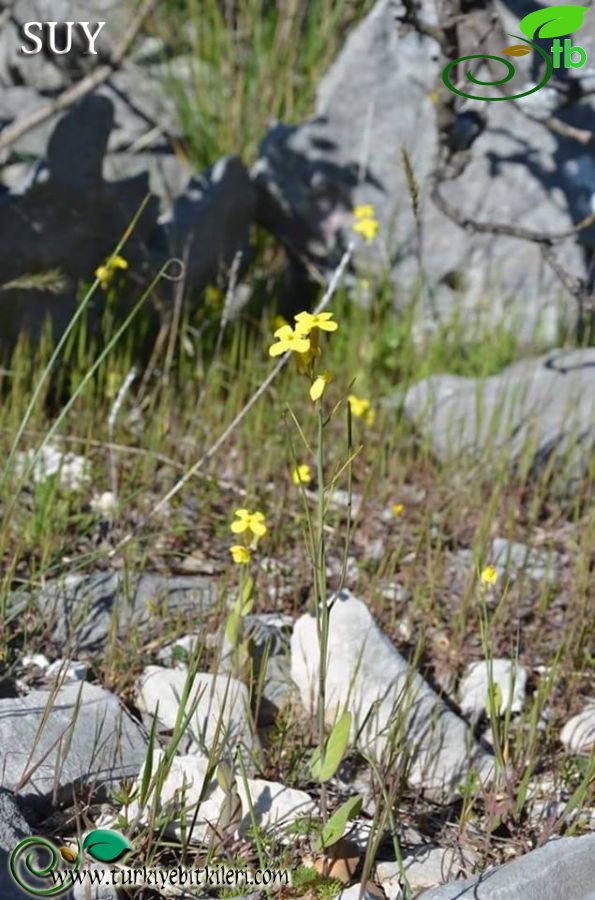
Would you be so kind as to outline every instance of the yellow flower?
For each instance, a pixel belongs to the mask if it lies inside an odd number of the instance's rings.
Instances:
[[[379,229],[379,222],[374,218],[362,218],[355,222],[353,226],[353,231],[362,235],[362,236],[366,242],[372,242],[377,236]]]
[[[371,424],[370,419],[370,414],[374,412],[368,399],[360,398],[353,394],[349,394],[347,399],[350,406],[352,415],[358,418],[365,416],[368,424]]]
[[[261,537],[265,535],[267,530],[263,513],[258,511],[252,513],[243,507],[234,511],[235,520],[231,523],[230,528],[233,533],[239,534],[250,530],[255,537]]]
[[[292,471],[291,476],[293,484],[297,486],[301,484],[309,484],[311,481],[311,471],[310,466],[306,464],[296,466]]]
[[[321,398],[331,377],[330,372],[324,372],[316,377],[312,383],[309,392],[312,402],[315,402]]]
[[[233,545],[230,549],[234,563],[241,565],[245,565],[249,563],[251,558],[250,550],[246,547],[242,545]]]
[[[404,509],[404,505],[401,503],[396,503],[392,505],[392,513],[395,518],[399,517],[402,513]]]
[[[208,306],[213,307],[218,307],[224,298],[223,291],[216,285],[208,284],[205,289],[205,301]]]
[[[108,288],[115,275],[117,269],[125,270],[128,269],[128,263],[123,257],[116,255],[107,261],[106,265],[100,265],[95,271],[95,276],[99,281],[101,286],[104,290]]]
[[[498,571],[494,565],[488,565],[481,573],[481,583],[484,585],[495,585],[498,579]]]
[[[109,269],[105,266],[101,265],[96,269],[95,273],[95,277],[99,280],[101,287],[105,289],[109,285],[112,276]]]
[[[375,210],[373,204],[367,204],[363,205],[358,205],[354,208],[353,212],[354,216],[358,219],[369,219],[375,217]]]
[[[322,312],[317,314],[313,314],[306,312],[301,312],[295,316],[296,325],[295,330],[302,335],[309,335],[314,328],[324,331],[333,332],[338,329],[338,323],[332,321],[333,312]]]
[[[366,425],[371,428],[375,422],[376,414],[375,410],[371,407],[368,411],[365,418]]]
[[[297,353],[306,353],[310,348],[310,340],[289,325],[283,325],[273,333],[278,341],[269,347],[269,355],[274,357],[289,351]]]

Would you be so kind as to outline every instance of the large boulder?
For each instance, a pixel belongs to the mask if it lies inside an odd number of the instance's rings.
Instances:
[[[68,683],[55,692],[38,690],[23,696],[0,699],[0,757],[3,787],[16,792],[30,803],[42,804],[45,808],[52,797],[72,797],[73,787],[83,784],[93,790],[116,786],[118,782],[135,774],[146,755],[147,741],[140,727],[121,705],[117,697],[98,686],[87,683]]]
[[[493,757],[477,743],[466,723],[451,710],[378,628],[365,604],[344,590],[333,601],[329,616],[328,654],[326,685],[325,720],[330,728],[345,709],[352,713],[352,737],[360,748],[391,767],[398,766],[403,774],[412,784],[434,792],[452,794],[467,781],[473,771],[481,781],[489,781],[494,775]],[[295,623],[291,644],[291,672],[307,712],[314,716],[318,708],[320,653],[316,617],[306,613]]]
[[[419,286],[417,228],[401,152],[407,150],[417,184],[421,224],[421,256],[425,282],[420,307],[424,324],[472,310],[480,320],[494,322],[504,317],[523,339],[538,333],[545,341],[554,339],[559,318],[568,319],[576,315],[556,277],[544,263],[538,246],[518,239],[469,232],[452,223],[430,200],[429,177],[438,162],[437,85],[441,84],[438,43],[414,30],[399,30],[392,0],[379,0],[364,21],[351,33],[340,55],[320,85],[314,117],[294,128],[275,123],[265,138],[253,173],[261,191],[260,219],[297,255],[306,255],[328,272],[335,266],[348,239],[353,238],[351,209],[357,204],[373,203],[382,227],[378,239],[369,245],[358,241],[355,266],[365,275],[390,271],[395,288],[395,301],[400,307],[409,302]],[[564,232],[590,213],[595,174],[587,147],[545,126],[544,111],[529,103],[461,101],[453,137],[470,158],[461,176],[445,183],[443,193],[454,206],[478,220],[524,226],[542,232]],[[549,85],[534,97],[549,96],[551,105],[566,105],[559,115],[568,123],[590,128],[594,114],[592,98],[568,100],[568,95]],[[528,5],[510,0],[509,10],[501,5],[503,28],[495,29],[484,51],[498,54],[511,41],[506,32],[515,30]],[[557,246],[556,253],[561,264],[575,275],[586,275],[582,250],[572,238]],[[551,81],[557,86],[570,76],[575,87],[570,96],[580,96],[575,83],[589,76],[585,68]],[[528,63],[516,62],[520,67],[514,82],[528,83],[533,75]],[[423,0],[421,17],[435,22],[435,0]],[[585,46],[595,34],[595,19],[580,30],[580,43]],[[487,120],[473,143],[468,135],[478,113]],[[585,248],[594,247],[595,232],[592,228],[581,235]],[[466,26],[471,33],[480,9],[470,12]],[[476,318],[465,316],[469,330]]]
[[[552,840],[545,845],[506,865],[488,870],[471,879],[459,880],[447,885],[429,890],[421,895],[424,900],[497,900],[592,900],[595,896],[595,835],[585,835],[581,837],[568,837]]]
[[[579,350],[557,350],[541,357],[524,360],[510,366],[497,375],[482,380],[449,375],[434,375],[415,384],[406,392],[404,413],[420,430],[434,455],[442,461],[463,467],[473,458],[487,465],[508,464],[535,478],[554,457],[556,464],[551,468],[557,484],[567,486],[587,473],[592,464],[595,441],[595,348]]]

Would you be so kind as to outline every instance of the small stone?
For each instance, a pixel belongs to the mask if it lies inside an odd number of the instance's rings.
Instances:
[[[224,812],[224,805],[228,796],[214,777],[203,790],[211,767],[208,758],[198,754],[174,756],[157,798],[148,796],[144,814],[149,814],[155,801],[162,813],[167,813],[170,822],[167,832],[179,839],[184,835],[184,840],[194,844],[208,840]],[[317,815],[316,805],[305,792],[289,788],[280,783],[248,778],[245,785],[242,775],[237,775],[234,789],[239,798],[241,807],[236,830],[245,836],[254,825],[281,840],[295,840],[287,830],[297,819]],[[138,801],[134,801],[125,811],[129,821],[139,814]],[[158,749],[153,758],[153,774],[164,757],[164,752]],[[139,777],[141,781],[144,775],[144,764]],[[194,822],[194,829],[190,834],[190,827]],[[183,810],[184,824],[180,819]]]
[[[36,668],[45,671],[50,665],[50,663],[46,656],[38,653],[39,654],[26,655],[21,658],[21,666],[25,669],[31,669]]]
[[[508,709],[513,713],[519,713],[522,709],[525,700],[527,676],[526,670],[507,659],[493,659],[489,665],[487,661],[479,661],[469,664],[459,687],[460,703],[461,709],[465,714],[475,717],[479,716],[485,710],[489,713],[489,706],[488,701],[490,681],[490,667],[492,686],[499,688],[500,700],[498,710],[500,715],[505,715]]]
[[[579,754],[589,751],[595,746],[595,702],[567,721],[561,732],[560,739],[564,746],[570,753]]]
[[[556,556],[540,550],[530,548],[521,543],[507,540],[503,538],[495,538],[492,542],[489,560],[498,569],[498,574],[502,577],[508,576],[516,579],[519,575],[525,574],[533,580],[550,584],[555,581]]]
[[[420,847],[414,852],[404,857],[403,862],[404,879],[398,861],[382,862],[377,865],[377,877],[390,900],[400,896],[401,889],[406,882],[414,894],[423,889],[429,888],[457,878],[462,874],[468,874],[477,862],[477,856],[470,851],[463,851],[457,848],[444,848],[426,845]]]
[[[182,636],[171,643],[159,649],[157,655],[157,659],[166,666],[170,666],[174,668],[187,670],[189,661],[200,647],[203,636],[196,633]]]
[[[114,517],[117,510],[117,496],[111,491],[106,491],[99,494],[94,494],[90,504],[93,511],[106,520],[110,520]]]
[[[61,485],[69,490],[78,491],[90,480],[89,461],[77,454],[65,452],[50,444],[46,444],[39,453],[35,450],[17,452],[15,469],[19,477],[23,477],[31,465],[30,477],[35,484],[43,483],[52,477],[57,476]]]
[[[45,679],[56,679],[63,683],[70,682],[78,682],[85,681],[87,675],[88,667],[85,662],[60,659],[52,663],[46,670],[45,675]]]

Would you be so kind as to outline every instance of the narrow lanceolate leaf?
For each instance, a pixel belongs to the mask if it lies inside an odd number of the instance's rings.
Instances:
[[[313,777],[322,782],[328,781],[336,772],[341,762],[349,741],[352,717],[349,712],[345,711],[335,724],[325,744],[322,759],[319,752],[314,753],[310,767]]]
[[[348,821],[356,816],[359,812],[362,805],[363,799],[360,795],[356,795],[348,800],[337,809],[324,826],[318,840],[318,849],[323,849],[330,846],[340,839],[343,835]]]
[[[251,612],[253,607],[254,581],[252,577],[248,576],[245,581],[241,593],[241,613],[244,617]]]
[[[520,28],[523,34],[530,39],[536,38],[554,38],[568,35],[580,28],[583,23],[584,14],[589,7],[565,4],[536,10],[523,18],[520,23]]]
[[[83,842],[83,850],[95,860],[103,862],[114,862],[120,858],[125,852],[132,849],[131,845],[123,835],[110,829],[96,829],[95,831],[87,835]]]
[[[525,45],[520,44],[516,44],[505,48],[500,52],[504,55],[506,55],[518,57],[530,54],[531,52],[531,48]]]

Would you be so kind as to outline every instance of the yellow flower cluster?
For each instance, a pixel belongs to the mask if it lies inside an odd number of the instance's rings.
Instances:
[[[481,582],[484,585],[494,586],[497,582],[498,578],[498,571],[494,565],[489,565],[483,569],[480,576]]]
[[[95,277],[98,279],[103,290],[107,290],[114,278],[117,270],[128,270],[128,263],[122,256],[116,255],[108,260],[105,265],[100,265],[95,271]]]
[[[375,411],[371,405],[371,403],[368,399],[360,398],[353,394],[349,394],[347,399],[350,406],[352,416],[359,418],[363,418],[367,426],[372,426],[375,420]]]
[[[305,485],[311,483],[311,467],[307,464],[302,464],[295,467],[292,471],[291,475],[292,483],[297,486],[301,484]]]
[[[367,243],[372,242],[377,236],[379,229],[379,223],[376,217],[373,205],[369,204],[355,206],[353,213],[356,220],[352,227],[354,232],[361,235]]]
[[[234,513],[235,517],[230,526],[232,533],[244,536],[244,543],[233,545],[230,550],[234,563],[241,565],[249,564],[251,557],[251,550],[256,549],[258,540],[268,532],[264,515],[261,511],[251,512],[244,508],[239,508]]]
[[[299,370],[310,378],[309,394],[313,402],[320,400],[331,377],[330,372],[315,373],[315,364],[321,355],[319,332],[335,332],[338,328],[338,324],[334,321],[332,312],[309,313],[304,311],[295,316],[295,326],[285,323],[275,330],[274,335],[276,341],[269,348],[269,356],[276,357],[288,352],[295,353]]]

